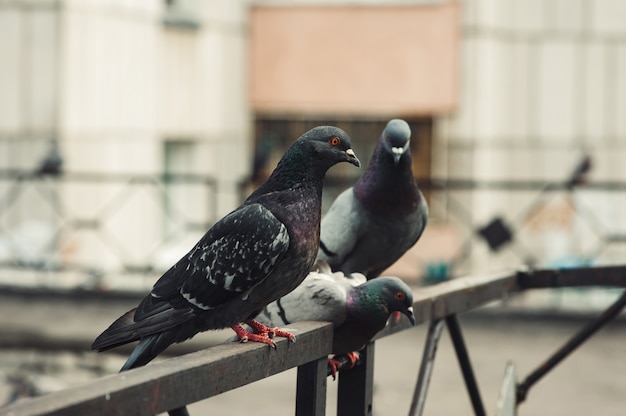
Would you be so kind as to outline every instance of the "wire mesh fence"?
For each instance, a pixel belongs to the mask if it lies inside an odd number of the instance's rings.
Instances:
[[[17,171],[0,171],[0,275],[14,283],[88,287],[111,290],[128,288],[149,284],[188,250],[217,219],[217,183],[212,177],[196,175],[66,174],[55,176]],[[410,271],[405,275],[400,267],[393,273],[406,278],[420,278],[430,284],[456,275],[494,270],[515,265],[534,267],[576,267],[619,262],[626,252],[626,220],[620,213],[626,199],[626,182],[581,183],[576,173],[559,184],[533,181],[418,180],[428,197],[430,209],[430,221],[424,236],[402,260]],[[345,181],[328,178],[324,198],[330,198],[352,184]],[[129,279],[132,275],[145,279]]]

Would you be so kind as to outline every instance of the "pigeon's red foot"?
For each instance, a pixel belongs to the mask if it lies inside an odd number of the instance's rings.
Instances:
[[[231,326],[241,343],[250,341],[257,342],[262,342],[268,344],[273,348],[277,348],[273,340],[275,336],[288,338],[291,342],[295,342],[296,338],[293,334],[275,327],[273,328],[267,326],[255,320],[249,320],[244,322],[249,325],[253,332],[248,331],[240,325]]]
[[[359,360],[360,356],[358,352],[354,351],[355,352],[350,352],[346,354],[346,356],[348,359],[350,363],[350,364],[348,368],[353,368]]]
[[[336,380],[336,376],[338,369],[338,368],[341,363],[333,357],[328,359],[328,364],[331,370],[331,373],[333,380]]]
[[[296,342],[296,337],[289,332],[282,330],[277,327],[269,327],[256,320],[249,320],[244,322],[249,325],[253,330],[255,334],[263,334],[271,339],[275,337],[275,336],[287,338],[292,342]]]
[[[338,370],[342,363],[334,357],[328,359],[328,364],[331,369],[331,374],[334,380],[336,379],[336,375]],[[360,357],[358,352],[350,352],[344,355],[348,359],[349,363],[348,368],[353,368],[358,361]]]
[[[252,333],[248,331],[240,325],[238,324],[230,327],[236,334],[239,342],[244,343],[249,341],[266,343],[275,349],[276,346],[273,340],[269,337],[267,333],[261,334]]]

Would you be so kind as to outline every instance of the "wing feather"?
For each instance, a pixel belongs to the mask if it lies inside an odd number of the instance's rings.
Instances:
[[[140,304],[135,315],[135,320],[140,320],[163,310],[163,302],[175,308],[194,308],[204,310],[209,310],[231,300],[258,285],[271,273],[274,267],[289,247],[289,235],[285,226],[267,209],[258,203],[243,206],[229,214],[213,226],[187,255],[182,258],[157,281],[148,297]]]

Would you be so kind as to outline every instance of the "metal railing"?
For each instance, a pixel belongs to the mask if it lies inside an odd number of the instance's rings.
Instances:
[[[218,218],[217,206],[218,184],[214,178],[202,175],[156,174],[150,175],[77,173],[65,173],[59,176],[48,176],[30,172],[0,170],[0,268],[53,272],[78,272],[84,274],[87,285],[98,286],[104,276],[143,275],[155,278],[177,259],[164,258],[175,251],[164,248],[187,249],[182,243],[190,239],[197,240]],[[529,235],[528,223],[541,214],[542,209],[556,198],[576,196],[575,216],[589,230],[597,244],[576,254],[583,264],[590,265],[595,261],[606,262],[606,258],[599,257],[611,247],[618,247],[622,253],[626,239],[626,224],[614,226],[613,221],[597,215],[593,204],[598,195],[606,199],[623,196],[626,188],[625,182],[598,182],[582,184],[570,178],[561,182],[523,181],[419,180],[420,187],[431,196],[431,219],[451,223],[458,232],[459,248],[448,262],[447,274],[467,273],[469,260],[475,247],[487,243],[495,255],[509,249],[518,257],[520,264],[546,266],[541,252],[530,250],[525,240]],[[470,200],[485,194],[516,198],[513,208],[493,213],[492,220],[476,217]],[[329,203],[338,192],[350,186],[353,182],[329,177],[325,184],[325,204]],[[47,226],[36,239],[37,244],[24,244],[19,230],[32,241],[32,229],[14,230],[21,224],[29,222]],[[250,190],[233,183],[233,193],[243,197]],[[134,233],[124,225],[139,223],[138,230]],[[109,256],[111,265],[101,263]],[[80,205],[90,205],[88,210]],[[76,245],[81,253],[76,254]]]
[[[326,356],[331,353],[332,327],[329,323],[303,322],[290,326],[298,332],[298,342],[290,343],[285,339],[277,340],[277,350],[268,349],[266,345],[229,343],[220,345],[115,375],[107,376],[89,383],[45,396],[21,401],[0,409],[1,415],[56,415],[117,414],[149,415],[168,411],[172,414],[186,414],[185,405],[214,396],[298,366],[295,410],[298,416],[325,414],[328,370]],[[463,277],[415,291],[414,311],[417,323],[431,322],[409,415],[422,415],[438,341],[444,321],[450,333],[475,415],[486,414],[457,316],[491,301],[504,299],[529,289],[596,286],[626,288],[626,265],[558,270],[551,269],[516,272],[491,276]],[[519,383],[515,382],[515,371],[511,366],[507,369],[498,406],[498,415],[514,415],[518,404],[526,400],[532,386],[578,346],[623,310],[626,303],[626,290],[618,300],[596,319],[587,325]],[[373,371],[375,343],[371,342],[361,353],[360,364],[352,369],[342,369],[339,375],[337,413],[341,415],[371,415],[373,399]],[[375,339],[382,338],[410,328],[404,321],[386,327]]]

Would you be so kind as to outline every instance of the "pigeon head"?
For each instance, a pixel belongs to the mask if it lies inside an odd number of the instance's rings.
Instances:
[[[392,119],[387,124],[381,135],[381,140],[386,151],[392,155],[395,164],[397,165],[403,154],[409,150],[411,131],[408,123],[403,120],[397,119]]]
[[[372,313],[376,310],[377,316],[384,316],[385,322],[393,312],[400,312],[407,316],[411,323],[415,325],[415,319],[412,306],[413,302],[412,292],[408,285],[398,278],[390,276],[381,276],[370,280],[356,288],[355,293],[361,308],[366,309]]]
[[[348,134],[339,128],[331,126],[319,126],[308,131],[298,138],[286,152],[266,182],[262,185],[251,195],[249,199],[270,192],[274,192],[284,189],[300,188],[312,185],[321,192],[322,182],[328,169],[340,162],[348,162],[360,168],[360,162],[353,151]]]
[[[347,162],[359,167],[361,166],[360,162],[351,147],[352,147],[348,134],[341,129],[331,126],[320,126],[312,129],[301,136],[292,147],[296,150],[311,152],[311,156],[322,166],[327,165],[329,167],[340,162]]]

